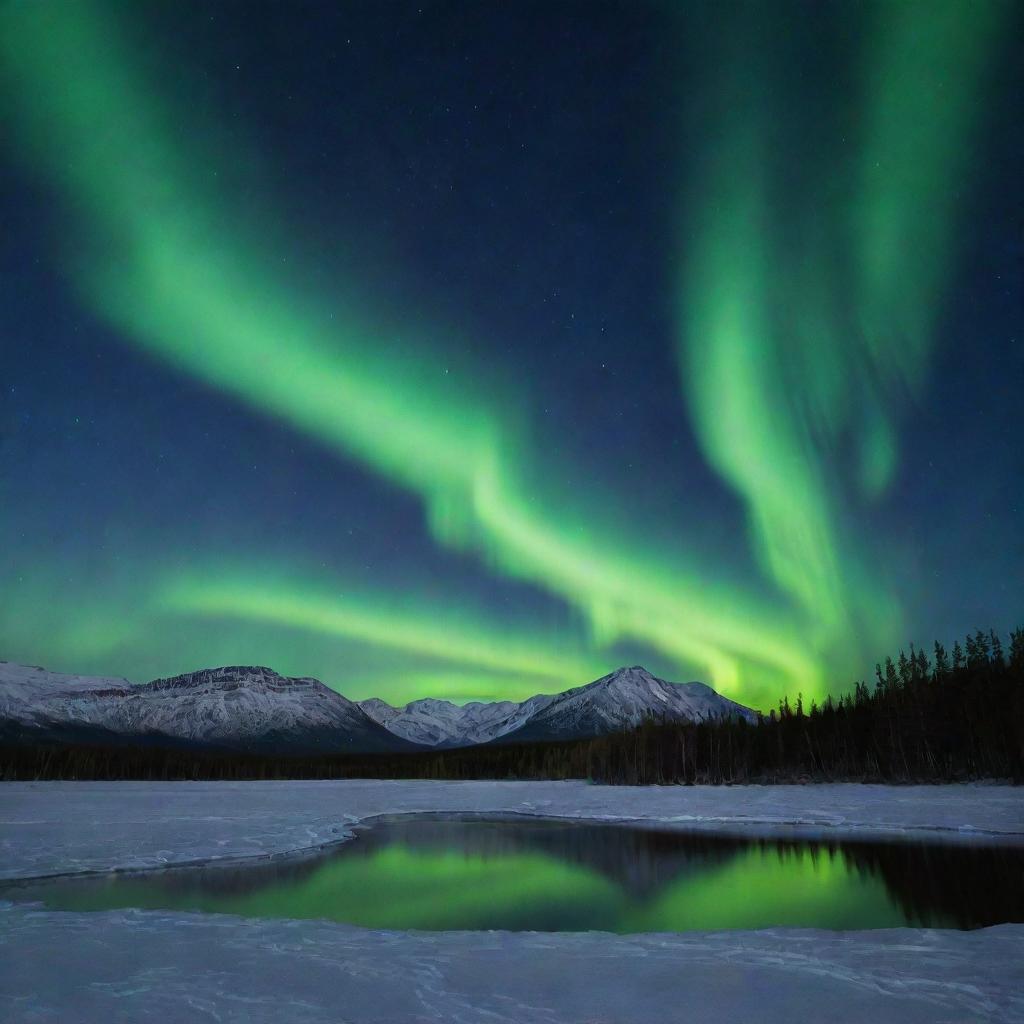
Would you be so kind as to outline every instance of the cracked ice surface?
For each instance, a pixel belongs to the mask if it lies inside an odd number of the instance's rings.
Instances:
[[[381,814],[429,811],[463,811],[651,821],[681,826],[812,834],[928,834],[933,830],[947,838],[1017,834],[1024,841],[1024,789],[1000,786],[943,786],[897,787],[852,785],[705,787],[606,787],[577,782],[465,782],[352,780],[332,781],[120,783],[84,782],[0,783],[0,879],[72,872],[154,867],[212,859],[259,856],[294,852],[347,838],[349,825]]]
[[[317,921],[252,920],[227,916],[129,910],[82,914],[0,904],[0,1018],[6,1021],[317,1022],[373,1024],[455,1022],[604,1024],[775,1021],[1024,1022],[1024,925],[1008,925],[972,932],[907,929],[838,933],[798,929],[665,935],[382,932]],[[286,853],[346,837],[349,825],[377,814],[420,811],[474,811],[668,822],[690,827],[770,828],[816,834],[905,832],[955,839],[980,833],[1007,837],[1024,832],[1024,790],[993,786],[897,787],[868,786],[620,788],[554,783],[344,781],[243,783],[9,783],[0,785],[0,875],[6,878]]]

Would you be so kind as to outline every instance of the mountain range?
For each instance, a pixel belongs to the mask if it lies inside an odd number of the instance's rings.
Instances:
[[[201,670],[137,685],[124,679],[58,674],[36,667],[0,662],[0,740],[11,742],[57,742],[172,745],[283,754],[399,752],[475,745],[585,738],[629,728],[652,716],[673,721],[698,721],[726,715],[756,720],[755,712],[723,697],[701,682],[677,684],[657,678],[639,666],[621,668],[593,682],[552,695],[538,695],[523,701],[475,702],[462,705],[428,697],[396,708],[377,698],[354,702],[315,679],[286,677],[264,667],[233,666]]]

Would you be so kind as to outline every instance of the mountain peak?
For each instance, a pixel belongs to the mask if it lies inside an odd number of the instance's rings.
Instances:
[[[529,742],[592,737],[633,727],[648,719],[695,722],[726,715],[757,719],[753,711],[727,699],[702,683],[670,683],[655,676],[640,665],[622,667],[590,683],[554,694],[539,694],[524,701],[475,702],[460,706],[440,698],[420,698],[398,709],[376,697],[355,703],[311,677],[286,677],[265,666],[225,666],[203,669],[138,685],[119,680],[63,675],[0,662],[0,722],[55,736],[69,729],[81,739],[83,729],[102,730],[102,737],[163,737],[169,740],[243,749],[356,752],[465,746],[494,742]]]
[[[639,677],[645,679],[653,679],[657,681],[658,677],[641,665],[635,665],[631,666],[623,666],[616,669],[594,682],[600,682],[605,680],[618,679],[624,677]]]
[[[502,742],[570,739],[600,735],[633,727],[648,719],[697,722],[720,717],[737,716],[752,721],[756,719],[755,712],[722,696],[701,682],[675,683],[661,679],[639,665],[621,667],[590,683],[545,699],[521,726],[501,737]]]
[[[12,730],[28,729],[33,736],[84,738],[103,742],[162,738],[163,742],[255,751],[306,753],[379,752],[413,748],[353,703],[314,678],[288,678],[264,666],[221,666],[135,685],[104,679],[64,675],[0,664],[0,725]]]
[[[641,665],[623,666],[592,682],[568,692],[574,692],[578,690],[604,688],[628,689],[637,687],[650,689],[684,687],[696,685],[692,683],[677,683],[666,681],[655,675]]]

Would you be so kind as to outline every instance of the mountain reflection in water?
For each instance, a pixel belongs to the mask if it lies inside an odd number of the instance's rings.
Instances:
[[[40,900],[55,909],[94,910],[129,907],[227,913],[255,917],[317,918],[382,929],[483,929],[634,932],[733,929],[792,926],[840,929],[916,926],[971,928],[1024,919],[1024,849],[1018,847],[864,842],[822,842],[740,838],[631,827],[542,821],[408,818],[382,821],[329,853],[301,860],[281,860],[252,867],[210,867],[25,885],[0,893],[5,898]]]

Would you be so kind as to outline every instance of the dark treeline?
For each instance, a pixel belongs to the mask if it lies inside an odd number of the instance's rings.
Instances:
[[[794,705],[787,699],[756,724],[732,718],[688,725],[649,720],[633,730],[588,740],[521,744],[495,744],[451,750],[400,754],[285,757],[153,747],[41,746],[8,745],[0,748],[0,779],[263,779],[286,778],[583,779],[615,784],[728,783],[843,780],[872,781],[951,781],[990,778],[1024,781],[1024,629],[1012,631],[1007,652],[996,634],[977,632],[948,652],[936,642],[932,657],[915,647],[877,666],[873,684],[857,683],[851,693],[807,706],[798,694]]]

